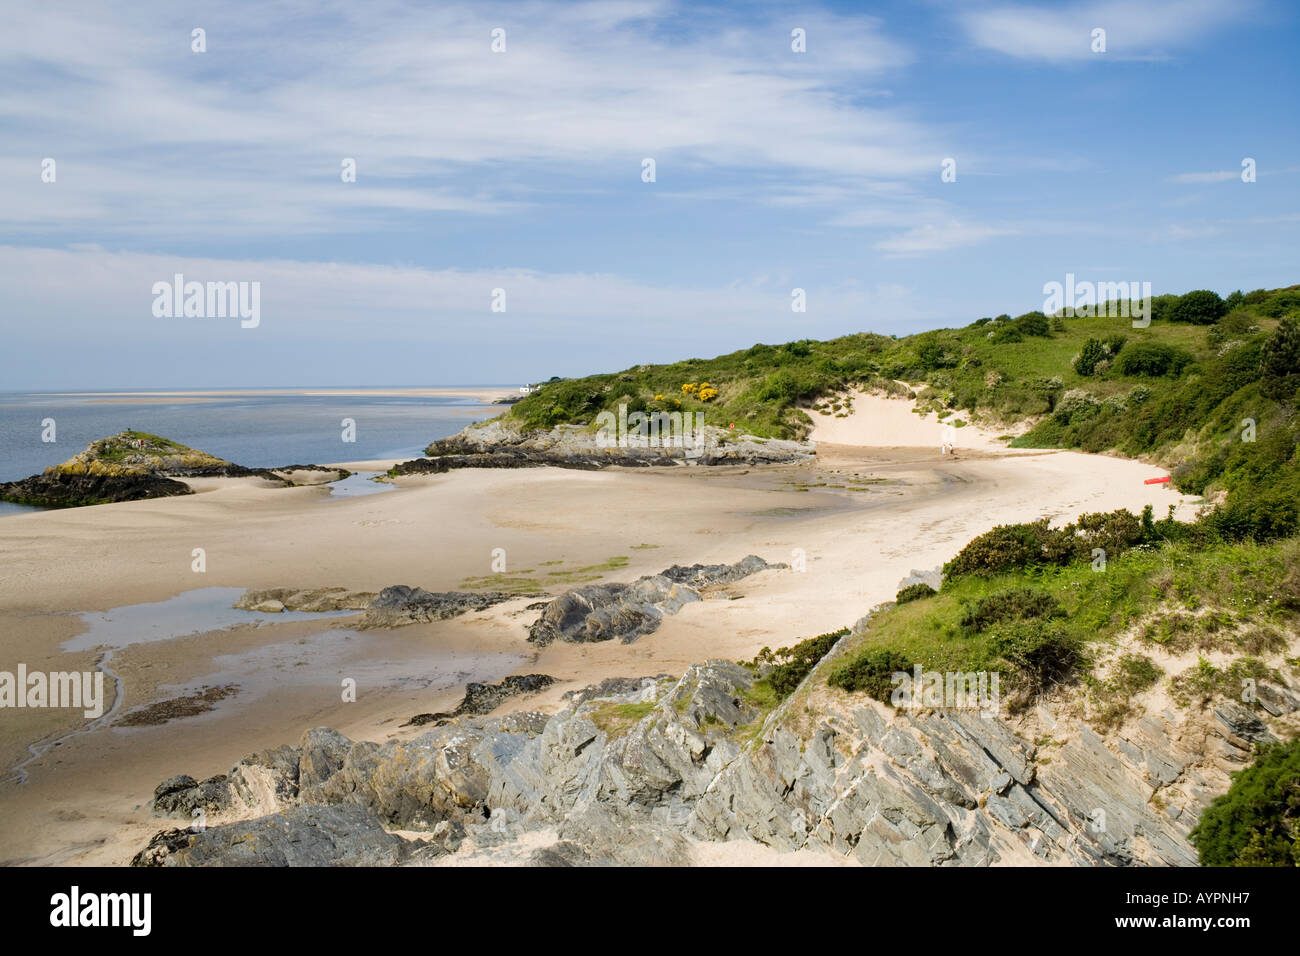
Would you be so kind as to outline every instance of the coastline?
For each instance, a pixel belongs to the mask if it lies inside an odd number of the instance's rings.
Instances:
[[[539,649],[525,641],[534,598],[523,597],[452,620],[366,633],[367,652],[424,678],[452,653],[496,659],[473,679],[545,672],[557,681],[540,694],[509,700],[503,709],[557,710],[565,692],[614,676],[677,674],[704,658],[749,659],[764,646],[779,647],[850,624],[893,593],[910,570],[933,568],[992,525],[1050,516],[1060,523],[1086,512],[1177,503],[1189,517],[1191,500],[1142,481],[1153,469],[1139,462],[1072,452],[1006,451],[972,430],[953,456],[944,456],[902,399],[860,398],[853,418],[864,428],[887,417],[897,425],[863,437],[888,445],[820,443],[817,460],[787,465],[576,471],[548,467],[516,471],[471,470],[397,479],[394,493],[331,502],[325,487],[270,488],[254,479],[204,479],[193,496],[10,516],[0,526],[0,557],[14,586],[0,600],[0,624],[9,635],[6,666],[22,661],[35,670],[89,669],[97,654],[60,649],[82,627],[78,613],[164,600],[200,587],[338,587],[376,591],[394,583],[450,591],[492,577],[493,548],[504,548],[507,574],[527,574],[558,595],[574,577],[626,582],[674,564],[730,563],[752,553],[776,562],[803,551],[807,571],[764,571],[682,611],[634,643],[556,644]],[[322,666],[318,681],[259,698],[245,692],[219,704],[213,712],[149,728],[105,728],[76,738],[30,766],[28,784],[1,783],[0,856],[11,862],[123,863],[164,823],[145,806],[157,782],[180,772],[204,777],[224,770],[246,753],[297,739],[307,727],[326,724],[356,739],[381,741],[420,733],[397,726],[417,712],[449,709],[462,697],[463,680],[423,687],[362,683],[356,703],[341,702],[337,677]],[[258,653],[348,628],[353,619],[283,622],[126,647],[115,654],[113,667],[125,680],[124,714],[175,693],[165,690],[224,672],[217,658]],[[25,711],[6,714],[0,752],[10,767],[34,738],[65,732],[80,721],[65,711]],[[200,546],[208,556],[205,573],[191,570],[191,551]]]

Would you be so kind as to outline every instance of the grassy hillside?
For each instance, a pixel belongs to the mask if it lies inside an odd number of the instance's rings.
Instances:
[[[1278,537],[1300,529],[1300,468],[1297,464],[1296,394],[1300,381],[1300,285],[1282,289],[1234,293],[1225,300],[1203,290],[1155,297],[1151,326],[1133,329],[1130,318],[1045,316],[1040,312],[980,319],[963,328],[935,330],[901,338],[862,333],[822,342],[802,340],[777,346],[763,345],[721,356],[546,383],[506,413],[527,428],[547,428],[563,422],[591,423],[601,410],[697,411],[711,424],[731,424],[762,437],[802,438],[817,414],[844,414],[834,403],[839,391],[853,385],[903,391],[898,380],[915,384],[922,409],[956,422],[978,420],[994,424],[1029,421],[1034,427],[1015,441],[1016,446],[1076,448],[1145,457],[1171,468],[1177,488],[1195,494],[1231,493],[1220,519],[1223,532],[1232,537]]]
[[[1016,699],[1024,703],[1057,683],[1083,681],[1088,689],[1091,721],[1102,730],[1123,721],[1131,696],[1163,680],[1175,698],[1187,704],[1238,697],[1243,676],[1274,681],[1273,667],[1300,665],[1300,659],[1282,659],[1300,624],[1300,539],[1263,543],[1218,540],[1206,526],[1140,518],[1122,512],[1084,517],[1066,529],[1050,530],[1045,522],[1001,527],[972,541],[946,567],[941,591],[883,609],[828,679],[833,685],[888,699],[889,674],[920,664],[925,670],[1000,672],[1007,676]],[[1219,665],[1202,658],[1177,673],[1164,673],[1149,656],[1158,649],[1167,655],[1216,654]],[[1106,562],[1101,569],[1092,555],[1097,547],[1105,548]],[[1117,658],[1105,652],[1125,640],[1124,654]]]

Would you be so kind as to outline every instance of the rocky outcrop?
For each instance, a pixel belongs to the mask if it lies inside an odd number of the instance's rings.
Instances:
[[[135,867],[231,866],[375,866],[403,864],[424,859],[433,859],[450,851],[446,844],[432,841],[409,841],[385,831],[375,815],[359,807],[337,806],[298,806],[266,817],[205,828],[174,829],[160,832],[130,862]]]
[[[325,612],[343,610],[365,610],[377,596],[375,592],[354,592],[339,586],[309,589],[285,588],[249,589],[234,602],[234,608],[260,612],[278,613],[284,611]]]
[[[750,465],[804,461],[816,454],[812,443],[758,438],[714,426],[705,426],[682,441],[680,435],[652,443],[647,436],[606,447],[593,429],[581,425],[561,424],[549,430],[525,431],[518,423],[503,417],[467,427],[456,435],[433,442],[424,451],[428,457],[399,464],[389,474],[396,475],[441,473],[460,468],[514,468],[550,466],[590,470],[611,466],[632,467],[657,467],[691,465]]]
[[[430,592],[404,585],[393,585],[376,592],[358,592],[339,587],[310,588],[304,589],[287,587],[246,590],[234,603],[235,608],[266,613],[289,611],[323,612],[347,610],[366,611],[359,628],[384,628],[449,619],[471,611],[480,611],[516,597],[506,592]]]
[[[11,482],[0,483],[0,500],[52,508],[72,507],[193,494],[192,489],[185,483],[155,474],[141,474],[123,475],[47,473]]]
[[[245,784],[174,778],[158,791],[182,810],[225,795],[264,819],[194,840],[173,830],[157,835],[137,860],[213,865],[283,861],[295,839],[314,863],[367,860],[365,844],[385,860],[412,863],[422,847],[398,847],[381,827],[430,832],[444,851],[457,843],[470,861],[535,865],[674,865],[690,862],[696,841],[753,841],[781,850],[800,849],[851,857],[865,865],[1193,865],[1197,857],[1187,837],[1205,806],[1228,787],[1230,773],[1250,760],[1247,738],[1266,739],[1291,718],[1294,687],[1269,687],[1283,714],[1228,706],[1146,715],[1107,738],[1049,709],[1012,719],[953,710],[896,711],[867,697],[828,689],[823,676],[835,649],[788,700],[770,711],[747,669],[723,660],[693,665],[681,679],[621,678],[575,693],[560,713],[460,718],[407,741],[356,742],[323,727],[309,732],[297,747],[256,755],[236,768],[240,780],[256,779],[262,788],[249,798]],[[358,840],[340,829],[344,818],[292,813],[292,808],[346,808],[356,814]],[[237,832],[269,834],[254,841],[235,841]]]
[[[710,587],[731,583],[758,571],[789,567],[783,564],[771,564],[752,554],[734,565],[695,565],[690,567],[674,566],[658,574],[643,577],[634,582],[588,585],[571,590],[547,604],[538,620],[529,629],[528,641],[543,646],[558,640],[574,643],[600,642],[617,639],[627,643],[656,630],[664,616],[674,614],[684,605],[702,599],[701,592]]]
[[[489,714],[507,700],[517,696],[539,692],[555,683],[555,678],[543,674],[509,675],[496,685],[473,682],[466,684],[465,695],[460,704],[449,713],[426,713],[415,715],[404,726],[421,726],[432,723],[440,725],[459,717]]]
[[[650,455],[640,456],[617,453],[605,454],[570,454],[562,455],[536,450],[504,448],[496,452],[475,454],[445,454],[438,457],[415,459],[397,464],[387,473],[392,476],[446,473],[454,469],[481,468],[503,469],[545,467],[561,467],[579,470],[597,470],[610,466],[633,467],[676,466],[682,464],[681,459],[662,455]]]
[[[54,508],[73,507],[193,494],[192,488],[176,478],[258,477],[283,487],[295,485],[290,473],[297,471],[332,472],[335,480],[349,476],[346,470],[314,465],[294,465],[281,469],[248,468],[158,436],[132,431],[126,431],[94,442],[77,455],[36,475],[14,482],[0,483],[0,500]]]
[[[512,594],[501,592],[429,592],[403,585],[385,587],[368,605],[360,627],[365,628],[394,627],[448,619],[472,611],[480,611],[513,598]]]

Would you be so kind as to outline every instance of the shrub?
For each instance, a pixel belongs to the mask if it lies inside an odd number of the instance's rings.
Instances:
[[[939,593],[932,587],[922,581],[903,588],[896,595],[896,604],[902,604],[932,596]]]
[[[931,370],[957,367],[960,362],[960,352],[955,343],[949,343],[931,339],[922,342],[918,348],[918,359],[924,369]]]
[[[1094,338],[1089,338],[1073,361],[1073,368],[1079,376],[1089,377],[1093,375],[1098,364],[1109,356],[1104,343]]]
[[[963,575],[991,576],[1002,572],[1038,565],[1066,565],[1074,562],[1091,560],[1093,548],[1104,548],[1109,559],[1136,545],[1168,537],[1184,526],[1172,520],[1154,522],[1148,508],[1141,518],[1122,508],[1112,512],[1083,514],[1076,522],[1059,529],[1050,529],[1046,518],[1033,523],[999,526],[969,542],[943,569],[945,581]]]
[[[1133,376],[1160,377],[1165,376],[1176,377],[1194,360],[1190,354],[1176,347],[1156,342],[1145,342],[1131,346],[1117,359],[1117,368],[1121,374]]]
[[[1210,290],[1194,290],[1183,295],[1169,308],[1167,316],[1169,321],[1206,325],[1214,324],[1226,311],[1225,304],[1218,294]]]
[[[888,702],[894,686],[892,675],[899,672],[910,672],[913,668],[912,662],[900,653],[885,648],[869,648],[852,658],[836,666],[828,676],[828,684],[849,691],[861,691],[880,701]]]
[[[1050,618],[1064,616],[1064,610],[1051,594],[1024,587],[1019,587],[996,592],[981,598],[965,607],[960,622],[961,627],[972,632],[983,632],[993,625],[1010,621],[1034,618]]]
[[[1210,529],[1225,539],[1267,541],[1290,536],[1300,533],[1300,491],[1294,481],[1268,486],[1247,484],[1236,487],[1231,491],[1227,503],[1203,519]]]
[[[1100,404],[1097,399],[1084,389],[1070,389],[1064,393],[1056,403],[1053,414],[1055,418],[1063,424],[1069,424],[1075,421],[1085,421],[1095,415],[1100,408]]]
[[[1233,774],[1233,782],[1227,793],[1217,798],[1202,814],[1190,837],[1197,848],[1200,864],[1208,866],[1300,866],[1300,738],[1289,743],[1261,747],[1255,761],[1250,767]]]
[[[766,647],[748,666],[756,670],[765,664],[774,664],[764,676],[779,698],[785,698],[797,688],[817,664],[848,631],[848,627],[802,641],[791,647],[782,648],[773,653]]]
[[[1041,618],[1029,618],[1003,624],[994,629],[992,645],[996,652],[1017,669],[1016,681],[1033,695],[1071,677],[1083,661],[1081,641],[1058,622]]]
[[[1043,562],[1045,542],[1050,535],[1047,518],[1033,523],[998,526],[968,543],[956,556],[942,567],[945,579],[964,574],[987,576]]]
[[[1292,398],[1300,387],[1300,323],[1290,317],[1282,320],[1276,329],[1266,341],[1262,350],[1260,388],[1262,395],[1280,401],[1286,401]]]
[[[1033,311],[1017,317],[1014,321],[1014,326],[1022,335],[1042,337],[1051,337],[1051,327],[1048,319],[1041,311]]]
[[[1293,289],[1279,291],[1271,296],[1261,305],[1260,310],[1264,315],[1273,318],[1280,318],[1284,315],[1294,312],[1300,312],[1300,291]]]

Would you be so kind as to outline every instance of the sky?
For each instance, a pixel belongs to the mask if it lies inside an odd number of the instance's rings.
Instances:
[[[892,3],[454,2],[47,2],[6,6],[0,41],[0,390],[262,386],[513,384],[725,353],[755,345],[868,331],[899,335],[1042,308],[1046,282],[1149,281],[1155,293],[1268,288],[1300,283],[1300,5],[1280,0],[1020,3],[930,0]],[[159,285],[183,281],[257,283],[257,323],[219,315],[159,315]]]

